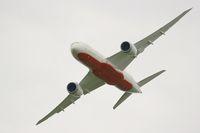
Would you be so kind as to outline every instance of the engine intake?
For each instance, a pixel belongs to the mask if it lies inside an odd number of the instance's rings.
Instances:
[[[130,48],[131,48],[131,44],[128,42],[126,41],[122,43],[121,46],[121,50],[125,52],[129,52]]]
[[[83,91],[81,87],[78,83],[70,82],[67,86],[67,92],[68,90],[69,94],[73,94],[72,95],[80,97],[83,93]]]
[[[125,53],[134,54],[132,55],[137,56],[137,49],[134,44],[132,44],[126,41],[124,41],[121,45],[121,50]]]

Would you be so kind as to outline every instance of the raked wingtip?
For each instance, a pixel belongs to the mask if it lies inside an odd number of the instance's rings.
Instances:
[[[193,7],[188,9],[184,12],[188,12],[193,9]]]
[[[35,124],[38,125],[42,122],[39,121]]]

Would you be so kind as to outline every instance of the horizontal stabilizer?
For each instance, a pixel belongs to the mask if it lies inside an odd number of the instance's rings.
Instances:
[[[164,72],[165,72],[165,70],[161,70],[163,71],[160,71],[142,80],[137,84],[140,86],[140,87],[144,85],[150,81],[158,76]],[[120,104],[126,100],[129,96],[131,96],[132,93],[128,92],[125,92],[120,98],[117,102],[113,107],[113,109],[117,108]]]
[[[117,107],[130,96],[132,93],[125,92],[117,102],[114,106],[113,109],[115,109]]]
[[[147,83],[161,74],[167,70],[163,70],[161,71],[160,71],[144,79],[139,82],[138,83],[138,84],[140,87],[146,84]]]

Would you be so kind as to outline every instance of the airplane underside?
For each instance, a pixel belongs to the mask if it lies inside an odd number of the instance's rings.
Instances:
[[[86,53],[79,53],[78,56],[79,58],[83,63],[84,64],[91,69],[95,76],[96,76],[106,82],[107,84],[112,85],[113,85],[124,91],[130,91],[133,87],[132,83],[131,83],[125,79],[124,80],[124,76],[122,72],[118,71],[111,65],[110,64],[101,62],[96,59],[90,55]]]
[[[106,83],[110,85],[114,85],[115,86],[124,92],[124,93],[113,107],[113,109],[117,108],[118,106],[134,93],[141,93],[140,87],[144,86],[146,84],[164,72],[166,70],[162,70],[145,78],[137,83],[131,76],[123,70],[140,54],[149,46],[156,40],[161,36],[176,23],[187,13],[192,9],[188,9],[168,23],[151,34],[139,41],[133,44],[129,42],[125,41],[120,46],[121,50],[109,57],[105,58],[99,53],[93,49],[89,45],[80,42],[76,42],[71,45],[71,52],[75,59],[76,59],[89,68],[89,71],[83,79],[79,83],[75,82],[70,82],[67,86],[67,90],[69,94],[65,99],[50,112],[44,117],[35,124],[37,125],[46,120],[56,113],[63,111],[67,107],[79,99],[83,95],[87,94],[102,86]]]

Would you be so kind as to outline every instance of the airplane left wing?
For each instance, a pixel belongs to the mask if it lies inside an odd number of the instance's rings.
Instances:
[[[109,61],[118,68],[118,69],[123,70],[130,64],[135,57],[136,56],[134,56],[130,54],[125,53],[121,51],[107,58],[108,62]]]
[[[153,44],[154,41],[158,39],[161,35],[164,35],[166,31],[167,31],[182,18],[185,14],[189,12],[192,8],[191,8],[187,10],[182,13],[174,19],[167,24],[156,31],[148,36],[141,40],[136,43],[135,44],[136,47],[139,53],[143,52],[145,48],[151,44]]]
[[[134,44],[136,48],[138,53],[137,54],[137,55],[143,52],[146,47],[147,47],[160,37],[160,36],[165,34],[165,32],[169,29],[182,18],[185,14],[189,12],[189,11],[193,8],[189,9],[185,11],[178,16],[174,19],[159,29],[143,39],[139,41]],[[107,58],[108,62],[109,61],[118,68],[118,69],[123,70],[130,64],[135,57],[135,56],[129,53],[125,53],[121,51],[115,54],[110,57]]]

